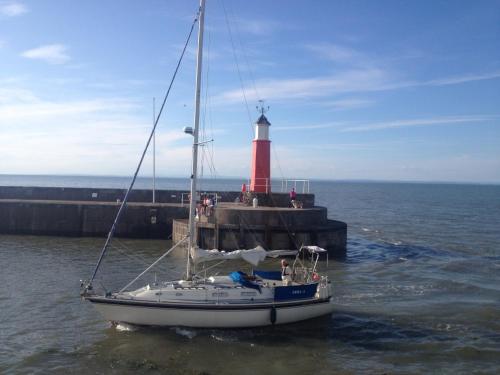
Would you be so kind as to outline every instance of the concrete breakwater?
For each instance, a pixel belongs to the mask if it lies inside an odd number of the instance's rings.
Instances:
[[[217,198],[218,204],[210,217],[201,216],[197,225],[197,241],[199,245],[208,248],[219,248],[229,250],[237,248],[248,248],[261,245],[269,249],[278,249],[289,248],[303,244],[315,244],[326,248],[334,255],[345,255],[347,228],[345,223],[327,219],[326,208],[314,206],[314,194],[298,194],[297,199],[303,203],[303,209],[290,209],[288,193],[258,194],[259,201],[266,205],[254,208],[238,203],[233,203],[239,196],[240,192],[206,192]],[[52,235],[63,236],[105,236],[109,231],[126,191],[122,189],[66,188],[47,187],[0,187],[0,233],[11,234]],[[152,204],[152,190],[132,190],[126,210],[117,227],[116,237],[168,239],[172,236],[174,240],[181,238],[186,231],[185,220],[188,216],[188,195],[186,191],[170,190],[157,190]]]
[[[48,187],[0,187],[0,233],[9,234],[51,235],[64,236],[103,236],[107,235],[127,190],[122,189],[64,188]],[[173,218],[188,218],[188,206],[181,203],[182,191],[166,191],[162,190],[156,192],[156,203],[152,203],[152,192],[148,190],[135,190],[131,192],[129,204],[115,232],[118,237],[165,239],[171,237]]]

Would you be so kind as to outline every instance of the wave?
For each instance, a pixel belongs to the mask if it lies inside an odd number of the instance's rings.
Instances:
[[[125,323],[118,323],[115,327],[116,330],[122,332],[132,332],[137,331],[138,327]]]

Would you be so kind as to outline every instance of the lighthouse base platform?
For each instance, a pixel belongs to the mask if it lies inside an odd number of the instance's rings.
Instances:
[[[196,226],[196,241],[199,246],[206,249],[232,250],[253,248],[259,245],[268,250],[297,249],[304,245],[316,245],[327,249],[330,257],[343,258],[346,254],[347,224],[343,222],[327,219],[327,208],[317,206],[298,209],[286,207],[276,207],[262,206],[256,207],[248,206],[242,203],[221,203],[204,214],[199,216]],[[188,220],[176,218],[173,222],[172,239],[176,242],[184,238],[187,233]]]

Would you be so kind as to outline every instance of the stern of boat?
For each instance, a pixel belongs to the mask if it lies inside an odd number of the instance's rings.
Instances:
[[[333,294],[333,290],[331,282],[328,278],[328,276],[321,276],[321,278],[318,284],[316,296],[319,299],[326,299],[331,298]]]

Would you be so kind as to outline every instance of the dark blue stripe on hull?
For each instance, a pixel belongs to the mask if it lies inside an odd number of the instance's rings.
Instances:
[[[143,301],[117,299],[100,297],[86,297],[86,299],[93,303],[116,305],[123,305],[135,307],[161,308],[166,309],[204,310],[223,311],[230,311],[239,310],[243,311],[269,309],[273,307],[278,308],[285,308],[290,307],[305,306],[330,302],[330,298],[319,300],[306,300],[289,302],[261,304],[255,305],[215,304],[206,304],[200,305],[186,304],[149,302]]]
[[[318,283],[301,285],[279,286],[275,286],[275,300],[278,301],[292,300],[295,299],[302,298],[306,299],[311,298],[316,294]]]

